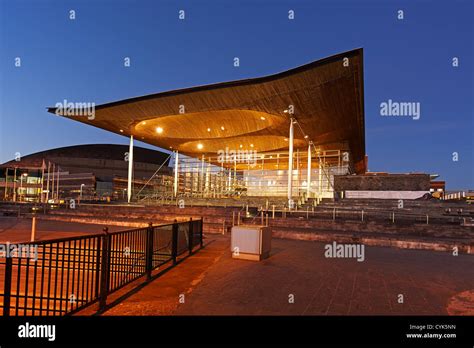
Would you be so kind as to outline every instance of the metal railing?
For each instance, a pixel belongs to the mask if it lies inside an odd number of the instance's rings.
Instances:
[[[168,261],[175,265],[179,256],[186,252],[190,253],[203,246],[202,231],[202,220],[191,220],[183,222],[152,226],[143,228],[109,233],[106,227],[103,234],[90,235],[16,244],[1,244],[0,265],[0,308],[5,316],[50,316],[66,315],[75,313],[94,303],[99,302],[99,312],[106,307],[107,296],[144,276],[148,282],[152,277],[152,272]]]
[[[282,210],[266,211],[270,217],[283,218],[330,220],[337,221],[351,221],[374,222],[385,223],[389,222],[395,224],[419,224],[444,225],[463,225],[467,220],[471,218],[468,213],[453,215],[442,214],[438,212],[426,212],[424,213],[410,212],[394,209],[361,209],[334,207],[335,208],[321,207],[305,207],[297,210]],[[256,215],[249,223],[253,223],[260,215]]]

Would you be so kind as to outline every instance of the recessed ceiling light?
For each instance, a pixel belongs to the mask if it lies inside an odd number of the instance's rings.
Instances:
[[[221,126],[221,130],[224,131],[225,130],[224,126]]]
[[[305,135],[304,138],[307,139],[308,139],[308,135]]]
[[[250,144],[250,148],[251,146],[253,149],[254,145],[255,144]]]
[[[283,140],[288,141],[288,139],[286,138]]]
[[[207,128],[207,131],[210,132],[211,130],[211,128]]]
[[[266,118],[263,116],[260,117],[261,120],[265,120]]]
[[[143,121],[142,124],[145,125],[146,125],[146,121]]]
[[[201,143],[200,142],[197,146],[197,147],[199,150],[203,149],[203,144]]]
[[[157,133],[159,134],[163,133],[163,128],[161,127],[157,127],[156,130]]]
[[[284,113],[288,113],[288,109],[286,109],[285,108]]]
[[[240,148],[244,147],[242,146],[244,145],[240,144]]]
[[[123,130],[122,129],[118,130],[122,133],[123,133]]]

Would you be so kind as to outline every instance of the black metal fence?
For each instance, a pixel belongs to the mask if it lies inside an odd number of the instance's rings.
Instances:
[[[72,314],[98,301],[100,309],[105,309],[107,296],[145,275],[148,282],[151,278],[154,270],[168,262],[176,264],[178,257],[186,252],[191,253],[202,246],[203,219],[155,226],[110,233],[105,228],[103,234],[90,235],[18,244],[0,244],[0,307],[4,316],[63,315]]]

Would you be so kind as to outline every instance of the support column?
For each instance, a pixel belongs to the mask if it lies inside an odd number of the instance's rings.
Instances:
[[[235,192],[237,185],[236,168],[236,157],[234,157],[234,167],[233,184],[233,192]]]
[[[51,197],[53,201],[55,201],[55,170],[56,166],[54,162],[52,168],[52,173],[51,190],[52,192]],[[52,202],[54,203],[56,202]]]
[[[4,200],[7,200],[8,192],[8,168],[5,168],[5,187],[4,196]]]
[[[311,153],[311,148],[312,144],[313,143],[309,142],[308,147],[308,151],[307,170],[307,199],[310,198],[311,180],[311,160],[312,162]]]
[[[17,193],[16,182],[16,173],[17,169],[15,166],[14,170],[13,187],[13,201],[16,202]]]
[[[201,167],[201,171],[199,183],[200,188],[199,188],[201,197],[204,197],[204,180],[205,176],[204,169],[205,161],[205,157],[206,156],[202,155]]]
[[[44,203],[44,180],[45,166],[45,162],[43,158],[42,162],[42,166],[41,183],[40,200],[41,203]]]
[[[292,118],[290,119],[289,140],[288,138],[289,145],[289,149],[288,170],[288,202],[289,206],[291,206],[292,196],[292,189],[293,167],[293,151],[294,129],[294,119]]]
[[[133,143],[133,135],[130,136],[130,141],[128,159],[128,171],[127,200],[129,204],[131,202],[132,192],[133,169],[133,148],[134,144]]]
[[[319,199],[321,199],[322,191],[323,193],[322,186],[322,164],[323,166],[321,158],[319,155],[319,164],[318,169],[319,167],[318,174],[318,185]]]
[[[60,168],[58,164],[57,178],[56,191],[56,198],[58,201],[59,203],[59,178],[60,172],[59,170]]]
[[[173,191],[175,199],[177,197],[178,189],[178,182],[179,164],[179,156],[178,151],[175,151],[174,170],[174,180]]]
[[[48,203],[49,201],[50,184],[50,170],[51,164],[49,160],[48,162],[48,168],[47,177],[46,198],[46,202],[44,203]]]
[[[210,162],[208,162],[206,171],[205,182],[205,189],[206,197],[210,196],[209,195],[210,189],[210,175],[211,166]]]

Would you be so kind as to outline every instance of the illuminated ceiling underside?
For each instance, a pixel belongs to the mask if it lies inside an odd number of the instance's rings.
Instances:
[[[138,140],[166,149],[176,150],[193,157],[210,154],[214,155],[219,150],[230,149],[255,150],[260,153],[288,150],[289,115],[283,111],[294,104],[295,117],[308,138],[304,139],[299,127],[295,127],[295,149],[307,149],[307,140],[312,140],[318,149],[327,150],[337,149],[350,151],[356,172],[361,173],[365,171],[364,159],[365,155],[363,82],[363,53],[361,48],[310,63],[288,71],[265,77],[235,81],[171,91],[124,100],[96,106],[93,121],[82,115],[65,117],[122,135],[133,136]],[[56,108],[48,108],[49,112],[56,113]]]

